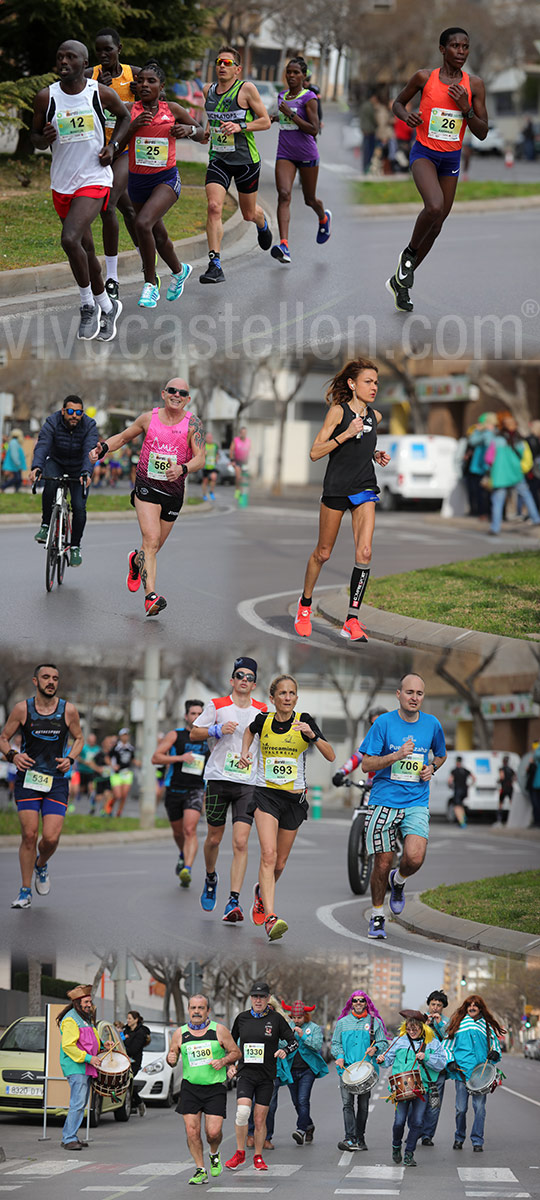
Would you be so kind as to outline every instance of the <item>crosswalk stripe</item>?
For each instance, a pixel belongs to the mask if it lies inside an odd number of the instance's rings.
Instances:
[[[398,1165],[394,1166],[379,1164],[371,1166],[365,1165],[353,1167],[346,1178],[385,1180],[399,1182],[403,1179],[405,1167]]]
[[[0,1191],[8,1191],[17,1190],[24,1186],[21,1184],[16,1184],[14,1185],[0,1185]]]
[[[81,1166],[92,1165],[91,1160],[79,1160],[77,1162],[61,1160],[48,1160],[44,1161],[40,1164],[32,1164],[17,1168],[6,1173],[10,1175],[15,1174],[32,1175],[40,1177],[50,1177],[56,1175],[64,1174],[80,1168]]]
[[[398,1196],[400,1194],[399,1189],[372,1189],[366,1188],[346,1189],[336,1189],[334,1193],[336,1195],[340,1194],[349,1195],[359,1195],[359,1194],[372,1196],[387,1195],[394,1195]]]
[[[513,1200],[517,1200],[517,1198],[522,1198],[522,1200],[530,1199],[530,1193],[526,1192],[508,1191],[501,1192],[493,1191],[474,1191],[466,1190],[465,1195],[468,1197],[484,1197],[499,1198],[499,1200],[508,1200],[508,1198],[513,1198]]]
[[[209,1192],[234,1193],[246,1192],[253,1193],[266,1193],[272,1191],[272,1187],[235,1187],[231,1186],[227,1187],[219,1187],[213,1186],[208,1189]]]
[[[193,1168],[193,1160],[184,1162],[152,1163],[146,1163],[137,1165],[119,1173],[121,1176],[130,1175],[135,1175],[174,1176],[186,1170]]]
[[[519,1182],[511,1169],[502,1167],[469,1167],[461,1168],[457,1168],[459,1179],[465,1183],[471,1183],[475,1184],[486,1183],[505,1182],[517,1184]]]
[[[289,1164],[275,1165],[273,1164],[268,1166],[268,1177],[289,1177],[301,1170],[304,1164],[296,1165]]]
[[[132,1187],[114,1187],[114,1196],[134,1192],[141,1192],[148,1190],[148,1186],[133,1185]],[[102,1185],[100,1186],[86,1186],[81,1189],[82,1192],[98,1192],[111,1194],[111,1185],[107,1186]]]

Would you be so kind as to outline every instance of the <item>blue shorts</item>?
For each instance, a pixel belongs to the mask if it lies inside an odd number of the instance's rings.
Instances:
[[[164,170],[147,173],[128,172],[128,193],[132,202],[138,204],[144,204],[158,185],[164,184],[172,188],[177,199],[180,195],[181,183],[177,167],[175,166]]]
[[[293,160],[282,154],[277,156],[276,162],[282,160],[291,162],[298,169],[305,167],[316,167],[319,165],[320,159],[304,160]]]
[[[369,854],[394,851],[397,847],[396,835],[399,830],[403,837],[411,833],[429,840],[429,810],[427,806],[415,805],[405,808],[394,808],[387,806],[369,805],[365,823],[366,847]]]
[[[14,797],[18,811],[32,811],[41,812],[42,816],[54,814],[55,815],[65,816],[67,810],[69,785],[67,778],[54,779],[50,791],[43,793],[24,787],[22,782],[15,780]]]
[[[442,177],[449,176],[458,176],[460,168],[461,149],[450,151],[439,151],[433,150],[416,140],[410,152],[409,164],[411,167],[415,160],[422,158],[426,158],[435,164],[438,176]]]

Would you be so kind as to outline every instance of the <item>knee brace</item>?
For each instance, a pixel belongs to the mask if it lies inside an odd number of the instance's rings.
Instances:
[[[247,1126],[249,1121],[250,1109],[250,1104],[238,1104],[237,1106],[235,1122],[239,1126]]]

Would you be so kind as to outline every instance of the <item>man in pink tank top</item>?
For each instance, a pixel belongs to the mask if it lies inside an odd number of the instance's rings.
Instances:
[[[393,296],[396,309],[406,312],[414,310],[408,293],[413,284],[415,271],[429,252],[452,208],[459,176],[461,149],[466,129],[482,141],[487,137],[488,128],[484,83],[479,77],[467,75],[463,69],[469,53],[469,36],[462,28],[453,27],[444,30],[440,37],[441,67],[435,70],[421,69],[412,76],[393,104],[393,111],[397,118],[416,130],[416,139],[410,152],[410,163],[413,179],[425,205],[417,220],[409,244],[400,254],[396,271],[386,283],[386,288]],[[421,96],[419,112],[409,112],[407,106],[419,91]]]
[[[166,599],[155,592],[156,572],[156,556],[167,538],[183,505],[186,476],[201,469],[205,463],[205,431],[199,418],[186,409],[190,396],[188,385],[184,379],[172,378],[161,392],[163,407],[141,414],[133,424],[107,442],[98,443],[90,456],[93,463],[144,434],[144,439],[131,498],[136,511],[142,537],[142,547],[131,552],[128,557],[129,568],[126,582],[129,591],[136,592],[142,583],[145,594],[145,611],[148,616],[156,615],[166,607]]]

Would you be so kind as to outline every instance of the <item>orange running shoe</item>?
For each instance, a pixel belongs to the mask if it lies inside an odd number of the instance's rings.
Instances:
[[[255,926],[262,926],[265,922],[265,914],[264,905],[261,898],[259,884],[255,883],[253,891],[253,901],[250,913],[251,920]]]
[[[167,606],[167,602],[164,597],[157,595],[154,591],[145,597],[145,607],[146,615],[151,616],[156,615],[160,612]]]
[[[295,630],[299,636],[308,637],[312,634],[311,613],[311,606],[302,605],[301,598],[298,603],[297,613],[294,625]]]
[[[236,1170],[240,1166],[245,1164],[245,1151],[236,1150],[234,1156],[229,1160],[225,1162],[225,1167],[231,1170]]]
[[[261,1155],[255,1155],[253,1160],[253,1164],[255,1169],[261,1171],[268,1171],[268,1166],[264,1161]]]
[[[356,617],[349,617],[345,623],[340,633],[340,636],[355,641],[367,642],[368,640],[364,627],[362,625]]]
[[[280,919],[274,914],[271,914],[266,917],[265,924],[265,928],[269,941],[279,940],[288,930],[288,925],[284,920]]]
[[[128,559],[128,565],[129,567],[126,582],[127,587],[130,592],[135,592],[139,589],[141,582],[139,567],[136,562],[138,551],[136,550],[129,554]]]

